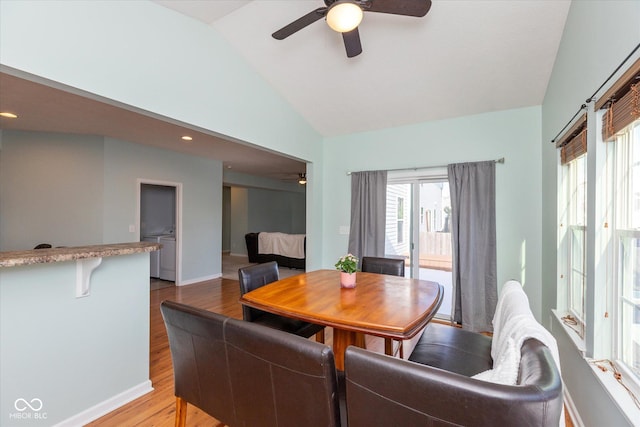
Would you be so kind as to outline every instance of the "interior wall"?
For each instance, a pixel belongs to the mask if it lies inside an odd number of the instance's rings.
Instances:
[[[73,2],[52,0],[47,2],[34,1],[0,2],[0,64],[20,76],[34,76],[55,82],[154,114],[175,119],[194,126],[320,165],[322,161],[322,139],[261,76],[257,74],[215,29],[152,2]],[[307,217],[308,251],[316,260],[310,259],[309,266],[321,263],[322,250],[321,185],[320,179],[314,185],[317,191],[309,193],[308,207],[316,213]],[[47,53],[56,51],[55,58]],[[118,23],[116,32],[112,25]]]
[[[182,270],[178,283],[185,284],[218,277],[221,273],[222,175],[222,163],[216,160],[193,156],[133,143],[105,138],[105,154],[104,237],[105,243],[138,241],[138,234],[129,232],[129,225],[136,223],[137,209],[137,183],[139,179],[152,182],[169,182],[182,184],[182,233],[176,230],[182,249]]]
[[[247,255],[245,236],[249,229],[248,220],[249,212],[248,189],[241,187],[231,187],[231,217],[234,219],[231,221],[230,234],[230,251],[231,255]]]
[[[542,180],[541,205],[545,214],[542,219],[542,255],[543,309],[546,314],[555,307],[558,293],[557,244],[558,213],[557,198],[558,153],[551,141],[574,115],[587,98],[591,97],[598,88],[631,52],[640,41],[640,1],[573,1],[570,10],[542,108],[542,141],[540,149],[542,156]],[[559,345],[565,391],[570,395],[584,425],[636,425],[636,420],[627,419],[616,402],[596,377],[593,370],[556,320],[549,320]],[[631,62],[640,55],[636,53]]]
[[[136,223],[137,209],[138,179],[143,178],[152,181],[183,183],[183,235],[178,237],[182,242],[182,281],[186,282],[210,279],[221,275],[221,244],[222,166],[221,162],[112,139],[90,136],[44,133],[3,131],[2,157],[0,167],[0,215],[1,219],[0,249],[4,251],[31,249],[38,243],[46,242],[58,246],[76,246],[139,241],[138,231],[131,232],[129,227]]]
[[[251,188],[248,190],[249,204],[248,231],[280,232],[291,234],[305,234],[304,224],[305,212],[305,193],[300,193],[286,192]]]
[[[537,319],[541,318],[540,236],[541,212],[539,200],[535,195],[540,194],[540,130],[541,114],[540,107],[529,107],[382,130],[327,139],[324,156],[324,189],[332,189],[323,193],[323,214],[325,221],[325,268],[331,268],[337,259],[347,252],[349,235],[340,233],[340,228],[350,224],[350,178],[346,172],[369,170],[409,169],[454,163],[493,160],[504,157],[505,163],[496,165],[497,278],[499,289],[509,278],[521,281],[529,298],[532,310]]]
[[[224,186],[223,189],[222,214],[222,253],[230,252],[231,244],[231,188],[228,186]]]
[[[11,131],[4,130],[3,135],[2,157],[0,161],[0,218],[0,250],[4,251],[33,249],[38,243],[48,243],[54,246],[83,246],[102,242],[103,154],[103,138],[94,136]]]
[[[90,293],[87,297],[75,298],[77,267],[74,261],[0,268],[0,335],[3,341],[0,350],[0,425],[16,427],[81,426],[93,415],[152,390],[149,374],[149,253],[103,257],[101,265],[92,273]],[[15,406],[18,399],[30,401],[35,398],[41,399],[42,411],[17,411]]]
[[[245,235],[250,232],[281,232],[291,234],[305,234],[306,200],[305,193],[263,189],[258,188],[230,187],[230,254],[235,255],[247,255]]]
[[[578,2],[574,1],[571,6],[556,59],[542,107],[542,192],[541,203],[546,214],[543,218],[543,273],[544,281],[547,285],[544,297],[547,311],[555,307],[557,288],[556,284],[557,272],[557,197],[558,155],[555,145],[551,142],[578,110],[588,97],[590,97],[640,41],[640,1],[600,1]]]
[[[237,255],[247,255],[245,233],[265,231],[281,232],[293,234],[307,234],[307,186],[303,186],[294,181],[287,181],[264,178],[230,171],[226,169],[223,178],[225,185],[230,186],[230,240],[230,253]]]

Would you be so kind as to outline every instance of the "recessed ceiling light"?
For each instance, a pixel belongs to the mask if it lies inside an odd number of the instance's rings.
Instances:
[[[0,116],[2,117],[9,118],[18,118],[18,116],[16,114],[8,112],[0,112]]]
[[[186,136],[182,136],[181,139],[185,141],[192,141],[193,138],[190,136],[184,135]]]

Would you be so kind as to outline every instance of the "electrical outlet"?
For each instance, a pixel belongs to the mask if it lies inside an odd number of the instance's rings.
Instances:
[[[135,232],[135,225],[131,224],[129,226],[129,232],[131,232],[131,233]]]

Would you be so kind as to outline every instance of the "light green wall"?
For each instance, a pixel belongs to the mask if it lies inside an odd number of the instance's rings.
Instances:
[[[75,298],[76,266],[74,261],[16,267],[0,268],[0,366],[0,426],[52,426],[132,389],[139,389],[138,394],[150,391],[149,372],[149,253],[107,257],[93,273],[89,297]],[[43,402],[41,411],[24,411],[32,419],[16,419],[21,414],[14,406],[17,399],[39,399]],[[66,425],[83,425],[79,420]],[[37,415],[47,419],[34,419]]]
[[[249,231],[249,197],[248,188],[236,187],[231,187],[231,218],[232,216],[230,235],[230,253],[236,255],[242,255],[247,253],[244,235]]]
[[[29,132],[4,131],[0,175],[0,251],[33,249],[38,243],[48,243],[54,246],[80,246],[102,242],[103,152],[103,141],[102,137]]]
[[[177,230],[178,238],[182,240],[182,261],[181,282],[191,282],[209,279],[221,272],[222,176],[222,165],[219,161],[192,156],[132,143],[106,138],[105,145],[104,236],[105,244],[138,240],[138,235],[128,232],[129,224],[135,224],[137,212],[137,180],[169,182],[182,185],[182,230]]]
[[[294,192],[248,187],[230,187],[230,198],[229,202],[230,216],[230,252],[234,255],[247,255],[245,235],[249,232],[279,232],[293,234],[305,234],[305,193],[298,191]]]
[[[111,2],[5,1],[0,2],[0,66],[19,75],[28,73],[123,103],[306,160],[309,183],[307,193],[308,268],[330,267],[347,249],[347,236],[337,234],[340,226],[349,224],[349,171],[417,167],[506,157],[505,165],[497,165],[498,251],[498,283],[514,277],[524,281],[535,315],[544,320],[555,303],[556,251],[556,152],[549,141],[640,39],[638,22],[640,1],[573,1],[543,108],[532,107],[326,139],[323,148],[322,139],[225,42],[212,28],[146,1]],[[124,234],[122,227],[130,221],[131,213],[106,211],[115,215],[113,222],[105,225],[104,233]],[[105,200],[132,202],[129,191],[119,195],[116,187],[105,189]],[[593,404],[602,396],[594,391],[592,400],[579,403],[587,421],[598,406]],[[581,387],[578,378],[570,387]],[[105,176],[117,172],[106,169]],[[603,412],[616,410],[608,407]]]
[[[237,255],[247,255],[245,236],[246,232],[277,231],[287,233],[306,234],[306,204],[305,187],[298,184],[296,180],[286,181],[271,179],[233,172],[228,169],[224,171],[223,180],[225,185],[230,185],[232,189],[230,195],[233,212],[230,216],[230,253]]]
[[[542,136],[541,153],[542,159],[541,204],[544,214],[542,218],[542,247],[543,319],[548,322],[550,309],[556,307],[557,283],[557,200],[556,196],[558,153],[551,141],[574,115],[587,98],[591,96],[640,41],[640,1],[573,1],[569,12],[562,39],[542,108]],[[563,368],[563,380],[585,425],[630,425],[608,393],[604,389],[573,344],[567,340],[557,323],[553,331],[559,343]]]
[[[148,1],[4,1],[0,2],[0,63],[3,69],[24,77],[27,73],[159,115],[168,117],[221,134],[235,140],[244,141],[311,162],[322,163],[322,139],[228,44],[213,28]],[[318,215],[308,215],[307,222],[311,247],[309,253],[320,259],[322,240],[322,221]],[[319,180],[307,198],[309,209],[320,210],[322,188]]]
[[[305,202],[305,197],[304,193],[282,192],[278,191],[248,188],[249,198],[249,221],[248,226],[250,231],[280,232],[292,234],[305,234],[304,221],[299,220],[304,218],[305,212],[304,206]]]
[[[222,165],[219,161],[195,157],[157,148],[101,137],[48,133],[4,131],[0,170],[0,214],[1,220],[0,251],[32,249],[37,243],[46,242],[58,246],[72,246],[139,241],[138,232],[129,232],[129,225],[136,224],[138,200],[138,180],[174,183],[182,185],[182,232],[181,236],[182,254],[181,282],[193,282],[212,278],[221,274]]]
[[[557,276],[556,259],[557,202],[556,197],[557,163],[557,151],[550,141],[557,135],[583,104],[600,86],[640,41],[640,1],[574,1],[571,6],[561,42],[542,108],[542,184],[543,230],[543,279],[545,283],[544,306],[546,311],[555,307],[556,291],[555,280]]]
[[[324,200],[323,209],[325,233],[324,260],[325,267],[329,268],[336,259],[347,251],[348,236],[338,234],[339,227],[350,225],[350,177],[346,175],[347,171],[410,168],[446,165],[450,163],[490,160],[506,157],[505,164],[496,164],[497,254],[498,287],[511,278],[520,280],[525,286],[534,314],[540,319],[541,278],[540,273],[540,234],[541,212],[538,199],[530,196],[540,194],[540,107],[532,107],[420,124],[328,139],[325,144]]]

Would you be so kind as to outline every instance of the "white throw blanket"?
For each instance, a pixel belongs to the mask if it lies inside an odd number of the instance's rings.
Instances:
[[[273,233],[267,232],[260,232],[258,236],[258,253],[263,254],[272,254],[301,259],[305,259],[305,251],[304,244],[305,234],[288,234],[277,232]]]
[[[519,369],[522,343],[530,338],[537,339],[549,348],[559,372],[560,372],[560,360],[556,340],[545,328],[536,321],[530,309],[528,298],[520,283],[516,281],[508,281],[501,290],[493,320],[494,333],[492,341],[491,355],[493,360],[493,368],[475,375],[473,378],[496,383],[511,385],[516,385]],[[560,426],[565,426],[564,409],[561,414]]]

